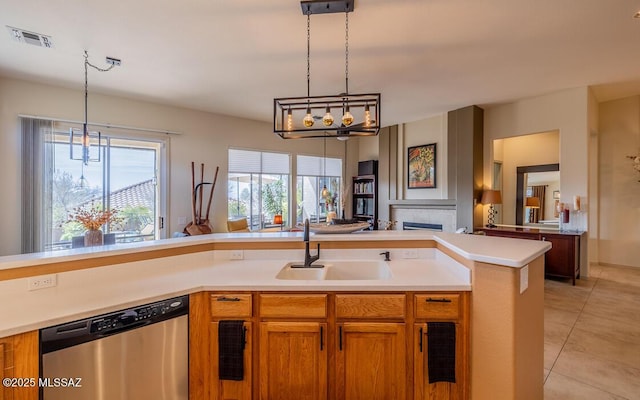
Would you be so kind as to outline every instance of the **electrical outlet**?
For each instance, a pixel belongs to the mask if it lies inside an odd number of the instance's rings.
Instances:
[[[57,284],[57,274],[52,274],[50,275],[46,275],[29,278],[28,283],[28,290],[30,291],[42,289],[51,287],[55,287]]]
[[[181,216],[179,217],[178,218],[178,225],[185,225],[187,222],[186,218],[187,217]]]
[[[402,258],[405,259],[414,259],[418,258],[418,250],[416,249],[403,249],[402,252]]]
[[[243,260],[244,258],[244,254],[243,250],[232,250],[230,254],[230,259],[233,260]]]

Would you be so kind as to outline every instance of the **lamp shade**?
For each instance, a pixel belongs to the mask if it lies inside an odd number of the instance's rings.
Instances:
[[[502,204],[501,192],[498,190],[485,190],[482,195],[481,202],[483,204]]]
[[[540,202],[538,197],[527,197],[526,200],[526,207],[535,208],[540,208]]]
[[[278,214],[277,214],[275,215],[274,216],[273,223],[277,225],[281,225],[283,223],[283,219],[282,215]]]

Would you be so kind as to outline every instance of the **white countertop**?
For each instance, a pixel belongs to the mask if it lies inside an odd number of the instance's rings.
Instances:
[[[417,249],[417,259],[402,259],[402,250],[391,250],[391,261],[387,263],[391,271],[391,278],[382,280],[280,280],[275,277],[287,262],[301,261],[302,250],[269,251],[259,250],[244,251],[244,260],[229,260],[229,251],[213,251],[77,271],[58,274],[58,283],[56,287],[34,291],[26,291],[28,278],[0,282],[0,299],[6,306],[1,309],[0,326],[0,337],[37,329],[181,295],[203,291],[370,291],[376,292],[395,291],[471,291],[470,270],[437,249]],[[356,250],[327,250],[322,252],[324,256],[316,263],[334,263],[341,260],[382,260],[380,254],[385,248]]]
[[[304,250],[243,250],[243,260],[230,260],[231,250],[207,251],[67,272],[57,274],[57,286],[35,291],[27,291],[29,277],[0,281],[0,300],[4,306],[0,310],[0,337],[7,336],[181,295],[206,290],[276,291],[464,291],[473,290],[469,269],[435,248],[416,248],[418,258],[408,258],[406,249],[384,248],[389,241],[432,240],[470,260],[519,268],[548,251],[551,244],[547,242],[472,235],[438,233],[434,234],[417,231],[377,231],[345,235],[312,235],[311,242],[336,241],[380,241],[380,247],[374,249],[322,250],[321,260],[381,260],[380,252],[391,250],[391,261],[388,265],[392,273],[391,279],[382,280],[281,280],[274,277],[287,262],[303,260]],[[0,257],[0,269],[16,268],[60,262],[215,242],[301,241],[301,233],[263,233],[259,234],[215,234],[167,240],[17,256]]]
[[[392,241],[415,240],[433,240],[471,260],[520,268],[550,249],[552,245],[547,242],[451,233],[435,233],[416,230],[414,231],[366,231],[349,234],[311,234],[311,242],[336,241]],[[189,237],[83,248],[60,251],[7,256],[0,257],[0,270],[30,266],[123,254],[138,253],[147,251],[210,243],[278,241],[292,242],[301,240],[302,232],[270,232],[268,233],[218,233]]]

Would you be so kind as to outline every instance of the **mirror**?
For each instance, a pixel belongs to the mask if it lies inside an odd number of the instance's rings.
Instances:
[[[560,193],[560,181],[559,164],[546,164],[548,165],[523,166],[517,168],[516,203],[516,225],[522,225],[533,226],[543,228],[558,228],[558,217],[556,208]]]
[[[491,165],[492,189],[502,190],[502,203],[496,219],[496,224],[506,226],[520,226],[528,224],[532,208],[526,209],[526,189],[530,186],[548,185],[545,191],[545,202],[553,198],[553,192],[560,190],[561,182],[559,178],[555,180],[537,173],[553,171],[559,175],[559,138],[560,132],[558,130],[529,134],[493,140]],[[553,167],[549,167],[538,170],[523,171],[522,182],[518,184],[517,168],[538,167],[536,166],[556,165]],[[542,220],[545,224],[554,218],[552,212],[544,207],[544,218],[540,218],[543,212],[538,211],[537,224]],[[548,228],[554,228],[550,224]]]

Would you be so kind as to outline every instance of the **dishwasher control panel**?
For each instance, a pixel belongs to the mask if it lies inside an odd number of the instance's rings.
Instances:
[[[176,313],[182,312],[185,306],[185,302],[179,298],[177,298],[146,305],[107,315],[93,319],[91,325],[90,332],[108,332],[125,328],[131,325],[141,325],[150,320],[161,318],[165,316],[169,317]]]
[[[169,319],[188,314],[189,304],[188,295],[174,298],[97,316],[42,329],[41,334],[42,351],[46,352],[68,347],[81,341],[92,340],[163,321]]]

